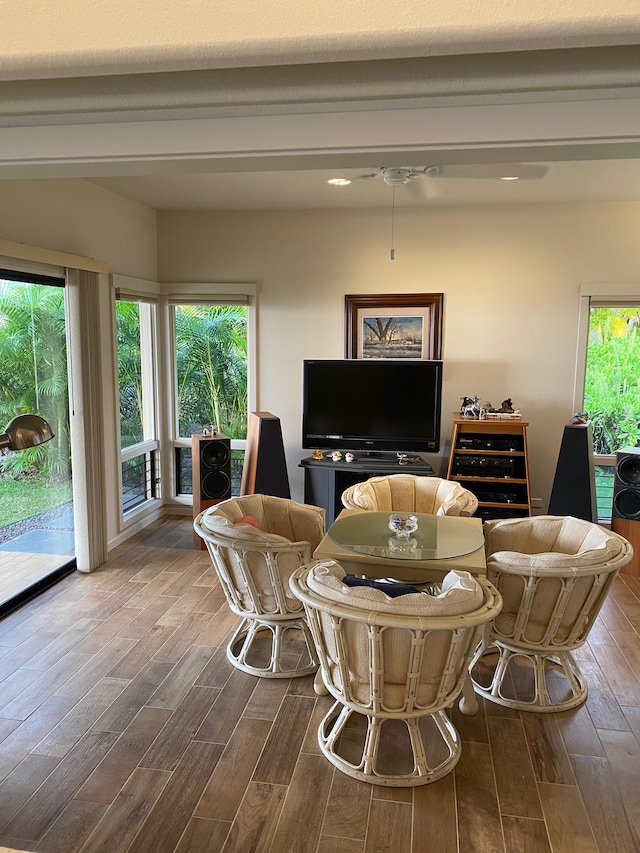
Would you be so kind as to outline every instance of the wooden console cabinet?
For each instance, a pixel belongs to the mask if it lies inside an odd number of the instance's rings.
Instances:
[[[475,494],[479,502],[475,516],[484,520],[531,516],[531,503],[526,431],[528,423],[522,420],[503,420],[499,419],[477,420],[463,418],[454,413],[451,449],[448,466],[447,479],[459,482],[462,486]]]
[[[345,489],[359,482],[363,482],[372,477],[403,473],[427,476],[433,476],[433,468],[421,458],[417,461],[400,464],[395,458],[391,459],[357,457],[353,462],[335,461],[325,458],[319,461],[309,457],[301,460],[300,465],[304,470],[304,501],[309,504],[322,507],[326,510],[326,523],[327,527],[333,522],[342,509],[341,496]]]

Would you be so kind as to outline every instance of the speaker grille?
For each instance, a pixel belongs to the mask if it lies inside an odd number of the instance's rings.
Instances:
[[[627,485],[634,486],[640,485],[640,457],[636,456],[626,456],[619,461],[617,469],[617,475],[622,482]]]
[[[218,499],[226,496],[230,488],[230,480],[227,474],[223,471],[212,471],[205,475],[202,481],[201,488],[201,494],[204,499]]]
[[[230,456],[230,450],[227,444],[221,441],[211,441],[206,443],[202,446],[201,455],[201,460],[203,464],[209,468],[220,468],[227,464]]]
[[[623,489],[616,493],[614,499],[614,510],[618,517],[630,519],[636,519],[640,518],[640,494],[637,490]]]

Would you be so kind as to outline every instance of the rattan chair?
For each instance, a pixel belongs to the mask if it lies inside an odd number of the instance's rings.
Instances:
[[[318,664],[313,642],[306,621],[303,606],[291,592],[288,583],[290,575],[303,564],[308,562],[324,533],[325,511],[320,508],[277,497],[256,494],[224,501],[200,513],[194,521],[194,528],[206,545],[231,610],[243,619],[227,647],[227,655],[232,664],[242,671],[261,677],[284,678],[307,675],[316,671]],[[305,640],[298,658],[292,665],[289,653],[285,661],[284,650],[285,641],[294,637],[294,631]],[[270,642],[264,643],[266,631]],[[296,643],[288,643],[295,651]]]
[[[360,509],[372,511],[394,511],[456,516],[470,516],[474,514],[479,502],[473,493],[462,487],[459,483],[439,478],[402,473],[375,477],[347,488],[342,494],[342,505],[348,509]]]
[[[487,576],[503,597],[503,609],[477,650],[470,667],[476,692],[491,701],[515,709],[540,712],[555,712],[573,708],[586,700],[587,684],[571,652],[583,645],[617,573],[633,556],[632,546],[620,536],[593,523],[572,517],[540,516],[487,522],[485,528],[487,555]]]
[[[468,671],[468,666],[483,627],[500,611],[500,597],[489,582],[482,578],[475,579],[465,572],[451,572],[445,577],[442,593],[438,597],[418,592],[390,599],[384,592],[368,587],[349,587],[343,583],[344,569],[333,561],[300,568],[289,580],[293,592],[303,602],[319,656],[323,683],[336,701],[318,728],[319,747],[327,759],[347,775],[378,785],[411,787],[435,781],[453,769],[462,751],[458,734],[446,710],[461,694]]]

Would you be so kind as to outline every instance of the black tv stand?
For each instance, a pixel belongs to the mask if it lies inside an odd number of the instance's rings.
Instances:
[[[304,470],[304,502],[325,508],[327,525],[331,524],[342,509],[341,495],[346,488],[375,476],[403,473],[408,473],[424,476],[434,476],[433,468],[421,456],[409,454],[406,460],[400,460],[395,453],[370,456],[370,453],[380,453],[373,451],[356,452],[353,462],[348,462],[343,458],[337,462],[328,457],[316,460],[310,457],[301,460],[300,465]]]

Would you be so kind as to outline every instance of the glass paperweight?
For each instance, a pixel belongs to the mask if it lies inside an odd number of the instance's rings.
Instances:
[[[411,514],[393,513],[389,515],[389,528],[394,534],[397,539],[407,539],[417,530],[418,524],[418,520],[416,516]]]

